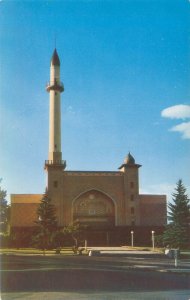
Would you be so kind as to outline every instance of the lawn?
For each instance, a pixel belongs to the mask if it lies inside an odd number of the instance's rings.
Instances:
[[[44,254],[43,250],[41,250],[33,248],[0,248],[0,254],[27,254],[38,255],[42,255]],[[74,254],[72,250],[72,248],[66,247],[65,247],[61,249],[61,254],[64,255],[72,255]],[[48,255],[54,255],[56,251],[54,250],[45,250],[45,254]]]
[[[0,248],[0,254],[12,254],[31,255],[44,255],[44,254],[43,250],[38,249],[34,248]],[[152,247],[138,247],[124,246],[120,248],[124,250],[135,251],[152,251]],[[76,253],[74,253],[71,247],[62,247],[61,250],[60,254],[63,255],[76,255]],[[183,250],[179,251],[181,252],[180,258],[190,259],[190,251],[188,250]],[[56,249],[52,250],[45,250],[45,255],[53,255],[58,254],[60,253],[56,253]],[[154,252],[160,253],[164,253],[164,248],[156,248],[155,247]],[[83,251],[83,254],[87,254],[89,252]],[[90,247],[88,247],[88,249],[89,251]]]

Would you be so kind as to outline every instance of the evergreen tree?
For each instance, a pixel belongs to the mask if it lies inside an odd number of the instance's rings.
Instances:
[[[169,203],[168,208],[169,210],[168,215],[168,219],[169,223],[164,233],[163,238],[164,242],[170,246],[172,247],[176,247],[181,248],[190,247],[190,199],[189,199],[187,194],[186,193],[186,189],[183,184],[181,178],[177,183],[175,190],[175,191],[172,195],[172,197],[173,203]]]
[[[46,191],[42,198],[38,208],[37,211],[38,221],[35,222],[38,226],[37,234],[33,237],[33,240],[39,247],[43,249],[43,250],[48,249],[53,247],[53,240],[55,233],[56,235],[57,227],[57,223],[55,211],[55,206],[51,204],[51,202],[46,189]]]
[[[1,185],[0,187],[0,232],[1,234],[5,234],[8,233],[9,218],[10,212],[10,207],[7,202],[6,198],[7,194],[7,192],[1,188]],[[3,179],[0,179],[0,183],[2,180]]]

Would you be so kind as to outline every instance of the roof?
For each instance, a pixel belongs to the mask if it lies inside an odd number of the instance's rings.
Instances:
[[[60,66],[60,62],[58,54],[56,48],[55,48],[52,56],[51,63],[51,64],[56,66]]]
[[[135,159],[134,158],[131,154],[130,151],[126,157],[125,156],[124,163],[117,169],[122,169],[124,166],[125,168],[128,167],[126,168],[131,167],[129,168],[133,167],[138,168],[142,166],[140,165],[135,163]]]
[[[135,160],[134,157],[129,153],[131,152],[129,152],[124,161],[124,163],[128,165],[132,165],[135,164]]]

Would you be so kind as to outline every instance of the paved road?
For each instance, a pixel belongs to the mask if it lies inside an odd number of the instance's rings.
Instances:
[[[4,300],[189,300],[189,290],[175,290],[171,291],[143,291],[135,292],[137,291],[129,292],[131,291],[125,292],[94,291],[76,292],[78,291],[70,292],[33,292],[11,293],[3,293],[1,299]]]
[[[164,258],[148,258],[144,259],[140,257],[101,256],[99,257],[77,256],[30,256],[4,255],[2,258],[2,276],[1,280],[2,286],[2,299],[49,299],[101,299],[186,299],[190,299],[190,274],[187,272],[171,272],[172,268],[171,261]],[[174,298],[176,294],[179,298]],[[169,266],[170,272],[167,271]]]

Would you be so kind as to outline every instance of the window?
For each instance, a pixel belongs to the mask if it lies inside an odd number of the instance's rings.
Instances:
[[[134,188],[134,182],[130,182],[130,187],[133,188]]]
[[[134,214],[135,210],[134,207],[131,207],[131,214]]]
[[[135,226],[135,221],[133,219],[131,222],[132,227],[133,226]]]
[[[58,182],[56,181],[54,181],[54,187],[57,188],[58,186]]]
[[[133,201],[134,201],[134,197],[133,193],[130,197],[130,200]]]

